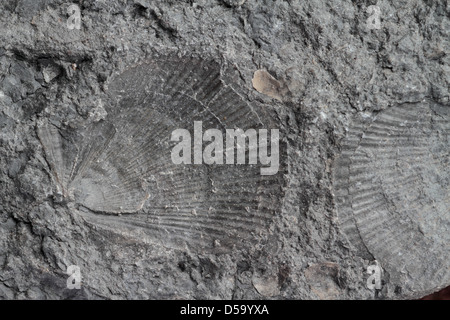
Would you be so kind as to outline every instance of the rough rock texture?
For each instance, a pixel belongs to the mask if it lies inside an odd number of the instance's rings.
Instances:
[[[419,298],[450,285],[448,256],[449,212],[449,31],[450,2],[445,0],[364,1],[360,0],[321,1],[197,0],[173,1],[123,0],[73,1],[81,9],[81,29],[67,27],[69,3],[61,0],[7,0],[0,3],[0,296],[5,299],[187,299],[392,299]],[[118,216],[108,215],[116,212],[96,212],[98,202],[80,208],[77,198],[63,192],[55,174],[58,161],[66,158],[50,154],[42,136],[42,124],[51,122],[47,134],[56,141],[65,140],[64,154],[73,157],[76,153],[72,138],[108,118],[116,130],[121,126],[120,117],[109,117],[111,102],[108,98],[117,77],[134,67],[155,59],[162,61],[171,56],[190,57],[219,64],[219,78],[224,87],[230,87],[258,118],[263,113],[280,128],[281,190],[264,192],[257,200],[269,207],[276,201],[270,223],[253,237],[254,243],[225,250],[208,250],[187,241],[202,236],[187,232],[189,225],[167,230],[169,240],[179,230],[190,234],[183,239],[189,243],[175,245],[161,235],[147,238],[122,227],[103,227],[112,218],[130,221],[141,213]],[[407,259],[395,257],[375,241],[382,234],[396,235],[378,223],[381,210],[370,210],[360,219],[354,193],[359,170],[366,172],[384,167],[383,157],[376,154],[386,142],[383,137],[393,135],[396,146],[417,147],[414,133],[420,133],[420,145],[428,148],[428,154],[396,153],[397,162],[385,161],[391,167],[419,164],[418,178],[397,195],[396,184],[389,184],[389,176],[384,172],[381,204],[388,207],[383,217],[392,215],[410,237],[382,238],[390,245],[409,249]],[[167,178],[173,185],[186,183],[180,203],[192,210],[191,227],[211,235],[212,231],[196,220],[197,210],[189,205],[197,195],[206,195],[209,191],[193,192],[187,174],[184,179]],[[375,291],[367,287],[367,268],[375,259],[383,267],[382,288]],[[410,107],[403,118],[372,136],[366,131],[391,114]],[[67,289],[67,270],[69,265],[79,265],[82,278],[81,289]],[[380,29],[369,29],[367,7],[377,5],[380,9]],[[157,184],[167,180],[157,178],[147,183],[162,194],[173,192],[175,186]],[[107,130],[103,128],[80,149],[90,145],[102,147]],[[232,195],[228,200],[238,205],[240,184],[228,186]],[[343,166],[349,169],[345,180],[349,185],[343,187],[335,172],[343,172]],[[430,258],[442,253],[433,262],[422,258],[425,244],[431,249]],[[407,127],[404,135],[395,136],[396,125]],[[369,187],[378,183],[378,175],[371,172]],[[151,219],[151,202],[143,209]],[[359,162],[358,149],[369,160]],[[371,222],[380,233],[371,236]],[[343,206],[337,203],[338,197],[350,202]],[[238,214],[246,215],[245,208],[237,206]],[[170,83],[171,73],[160,81]],[[209,244],[220,247],[213,236]],[[423,123],[416,115],[424,111]],[[229,76],[228,69],[234,69],[235,76]],[[343,157],[352,163],[338,163]],[[353,229],[344,223],[350,218]],[[346,158],[349,149],[356,152]],[[378,147],[370,150],[370,142]]]

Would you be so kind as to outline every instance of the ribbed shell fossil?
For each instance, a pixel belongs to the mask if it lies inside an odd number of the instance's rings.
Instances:
[[[195,58],[168,57],[156,59],[128,69],[109,83],[105,119],[75,132],[59,129],[45,119],[38,125],[38,134],[56,182],[66,197],[81,206],[85,219],[96,226],[148,241],[157,241],[165,246],[179,248],[227,250],[235,246],[240,247],[256,241],[261,233],[267,230],[280,203],[283,183],[281,168],[278,174],[265,176],[260,175],[260,165],[175,165],[171,160],[170,152],[175,143],[170,141],[172,131],[180,128],[192,130],[194,121],[202,121],[205,128],[227,129],[276,128],[272,119],[263,107],[242,98],[233,80],[235,74],[228,68],[221,68],[218,63]]]
[[[450,108],[425,102],[393,107],[379,113],[373,121],[355,121],[342,145],[342,153],[335,163],[334,170],[334,187],[339,221],[342,229],[348,237],[349,241],[359,250],[362,256],[373,257],[378,260],[394,280],[403,286],[403,291],[411,293],[428,292],[450,283],[450,193],[449,189],[450,131]]]

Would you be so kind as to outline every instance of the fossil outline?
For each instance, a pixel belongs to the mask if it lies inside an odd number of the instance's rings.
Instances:
[[[363,258],[379,260],[395,280],[400,279],[410,292],[429,293],[450,282],[450,108],[430,102],[401,104],[379,112],[373,121],[356,120],[349,129],[342,145],[342,150],[334,164],[334,176],[333,181],[336,206],[340,228]]]
[[[171,56],[167,58],[156,58],[126,70],[113,78],[108,87],[107,119],[91,123],[84,128],[73,132],[58,128],[47,119],[41,119],[38,124],[38,135],[56,183],[65,198],[80,205],[83,210],[78,211],[89,223],[110,230],[124,232],[137,238],[141,237],[177,248],[189,247],[204,250],[226,251],[236,246],[245,246],[257,240],[267,229],[281,203],[283,183],[282,169],[274,176],[259,176],[259,166],[181,166],[162,161],[164,157],[170,161],[170,131],[199,119],[216,128],[236,127],[243,128],[272,127],[274,122],[266,110],[260,106],[248,103],[233,82],[233,72],[213,61],[196,58]]]

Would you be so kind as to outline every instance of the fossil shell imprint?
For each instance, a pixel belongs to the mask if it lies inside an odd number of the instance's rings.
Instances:
[[[223,132],[227,129],[277,129],[272,118],[263,107],[245,100],[233,86],[234,73],[215,62],[187,57],[158,58],[127,70],[114,78],[109,84],[105,119],[73,132],[57,128],[45,119],[38,126],[38,134],[56,182],[66,196],[85,209],[79,211],[87,221],[98,227],[132,236],[150,242],[155,241],[168,247],[180,248],[224,250],[253,243],[268,227],[280,205],[283,185],[281,167],[277,174],[264,176],[260,174],[261,165],[175,164],[171,161],[171,150],[176,143],[169,140],[174,129],[187,129],[192,133],[194,121],[203,121],[203,131],[210,128],[219,129]]]
[[[349,240],[359,251],[361,255],[368,258],[372,256],[380,262],[390,276],[406,286],[406,291],[411,293],[428,292],[450,283],[450,166],[450,107],[424,103],[406,104],[381,111],[372,122],[358,121],[348,130],[348,134],[342,145],[342,152],[334,166],[334,191],[340,225]]]

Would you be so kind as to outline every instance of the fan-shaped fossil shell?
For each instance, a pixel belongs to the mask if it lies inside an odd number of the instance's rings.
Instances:
[[[205,129],[274,129],[275,125],[265,108],[245,100],[233,80],[234,73],[215,62],[192,58],[158,58],[127,70],[114,78],[109,84],[105,119],[74,132],[57,128],[47,120],[42,121],[38,128],[38,134],[55,179],[65,197],[80,205],[86,220],[98,227],[157,242],[169,247],[182,248],[224,250],[256,241],[261,233],[267,230],[275,212],[279,209],[283,183],[281,169],[277,174],[264,176],[259,173],[261,165],[195,164],[174,164],[171,160],[171,151],[174,144],[171,140],[171,133],[176,129],[192,130],[194,121],[202,121]]]
[[[449,162],[450,158],[450,108],[426,103],[400,105],[380,112],[373,121],[358,121],[348,130],[348,134],[342,145],[342,153],[335,163],[334,170],[334,187],[339,221],[342,229],[348,237],[350,242],[366,257],[372,256],[380,262],[394,280],[398,280],[406,286],[406,291],[410,293],[431,291],[450,282],[450,192],[449,188],[450,176]]]

